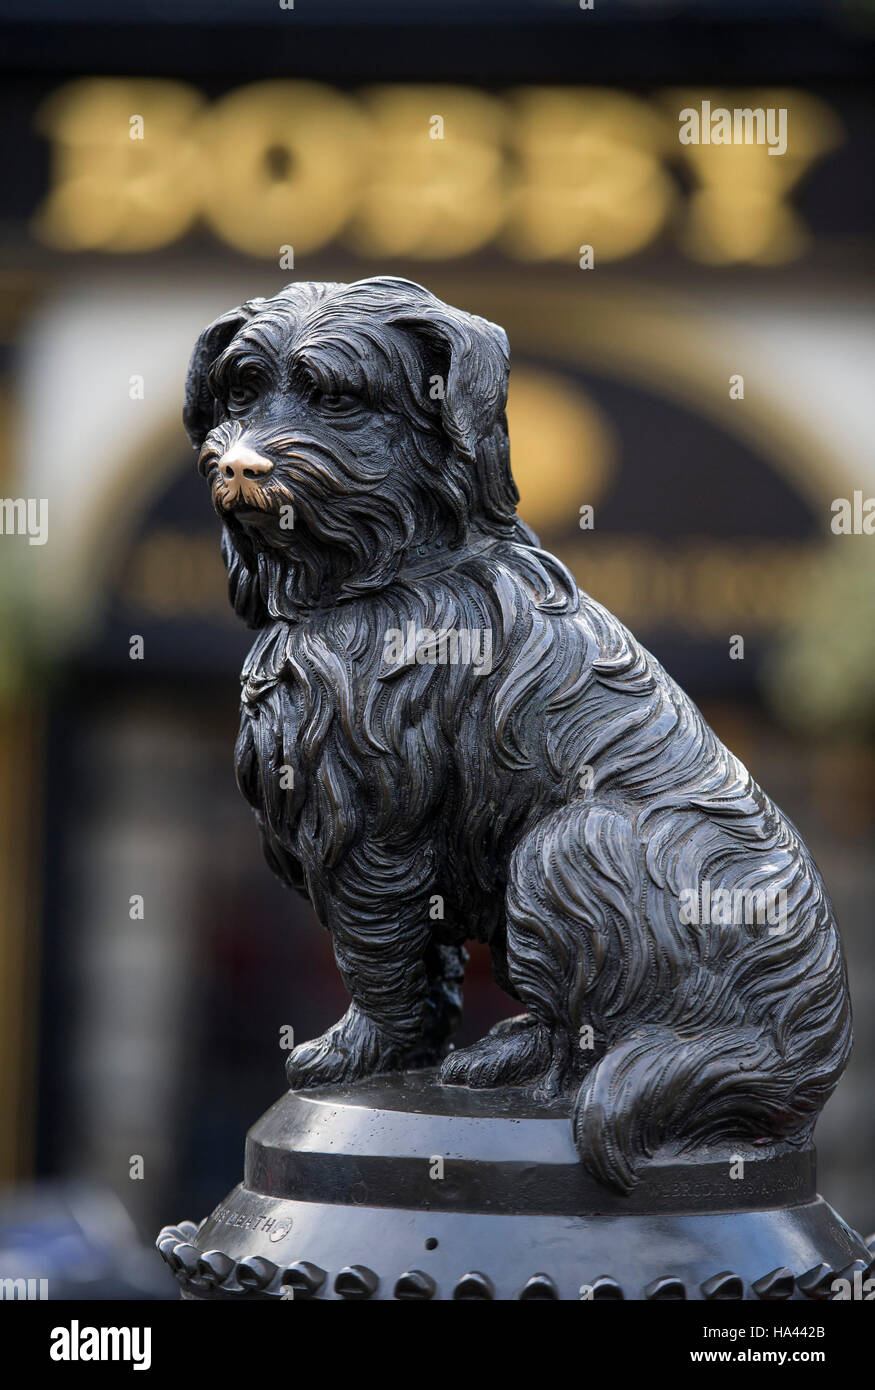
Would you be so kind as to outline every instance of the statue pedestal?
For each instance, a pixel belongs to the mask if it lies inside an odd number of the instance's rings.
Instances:
[[[864,1243],[815,1192],[815,1150],[781,1145],[702,1150],[693,1155],[657,1154],[628,1197],[605,1189],[585,1174],[572,1141],[567,1104],[538,1104],[518,1089],[476,1091],[438,1085],[433,1071],[385,1076],[350,1086],[285,1094],[252,1128],[246,1140],[244,1180],[199,1227],[189,1222],[162,1230],[157,1247],[180,1281],[184,1298],[244,1300],[289,1297],[355,1300],[552,1299],[593,1299],[828,1299],[833,1278],[867,1269],[873,1257]]]

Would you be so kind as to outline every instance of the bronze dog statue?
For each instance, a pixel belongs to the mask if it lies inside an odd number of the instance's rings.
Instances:
[[[184,419],[224,527],[223,548],[234,609],[258,634],[243,670],[242,721],[235,755],[239,785],[256,812],[269,864],[286,883],[307,894],[330,937],[352,1004],[338,1024],[290,1053],[287,1070],[293,1088],[350,1081],[384,1070],[440,1063],[442,1082],[476,1087],[520,1085],[573,1096],[573,1130],[583,1164],[604,1183],[629,1191],[642,1160],[662,1146],[692,1148],[719,1140],[806,1141],[847,1060],[852,1036],[845,971],[832,909],[817,869],[794,827],[708,727],[695,706],[617,619],[585,594],[517,516],[505,413],[509,346],[500,327],[452,308],[409,280],[381,277],[350,284],[296,284],[225,314],[203,332],[192,355]],[[451,1051],[468,938],[489,943],[496,980],[526,1011],[468,1049]]]

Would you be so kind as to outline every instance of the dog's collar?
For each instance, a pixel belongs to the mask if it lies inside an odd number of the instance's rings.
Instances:
[[[395,581],[420,578],[432,574],[437,574],[456,567],[462,562],[477,556],[499,543],[499,537],[487,536],[479,541],[461,546],[456,551],[449,548],[429,551],[418,558],[410,557],[395,574]]]

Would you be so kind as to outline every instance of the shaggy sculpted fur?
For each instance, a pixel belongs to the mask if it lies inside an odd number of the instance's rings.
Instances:
[[[796,830],[709,728],[692,702],[620,622],[583,592],[516,515],[505,414],[509,348],[501,328],[448,306],[409,280],[377,278],[352,284],[296,284],[227,313],[203,332],[192,357],[184,418],[222,522],[232,604],[257,635],[243,672],[242,718],[236,756],[239,786],[255,810],[269,864],[286,883],[308,895],[330,936],[352,1004],[338,1024],[290,1053],[287,1076],[295,1088],[352,1080],[389,1069],[440,1063],[442,1082],[477,1087],[513,1084],[571,1096],[574,1136],[585,1167],[606,1184],[629,1191],[644,1159],[660,1148],[690,1148],[717,1140],[806,1140],[848,1057],[851,1033],[845,973],[833,914],[821,878]],[[470,1048],[452,1051],[468,939],[489,942],[496,979],[527,1010]],[[712,902],[759,901],[757,912],[689,913],[689,901],[705,884]]]

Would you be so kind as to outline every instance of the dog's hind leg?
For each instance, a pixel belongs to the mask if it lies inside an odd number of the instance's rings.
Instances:
[[[442,1065],[440,1079],[445,1084],[462,1084],[474,1087],[485,1087],[504,1084],[525,1084],[532,1076],[539,1076],[549,1067],[550,1051],[544,1031],[533,1013],[527,1012],[500,1021],[477,1043],[450,1053]],[[490,941],[492,973],[496,983],[512,998],[523,1002],[510,974],[508,965],[506,923],[502,921],[500,930]]]
[[[506,923],[502,912],[500,927],[489,940],[490,960],[492,975],[496,985],[514,1001],[522,1003],[508,971]],[[531,1013],[526,1012],[502,1019],[491,1027],[487,1037],[506,1036],[517,1033],[534,1026],[537,1021]]]
[[[613,929],[614,904],[628,912],[636,897],[639,853],[632,821],[621,811],[588,800],[559,808],[533,827],[517,845],[510,863],[506,903],[507,937],[507,971],[516,996],[528,1006],[529,1014],[506,1022],[474,1046],[451,1054],[442,1065],[442,1081],[476,1087],[535,1083],[540,1093],[549,1096],[576,1085],[599,1054],[603,1040],[596,1009],[589,1007],[592,993],[612,964],[608,948]]]

